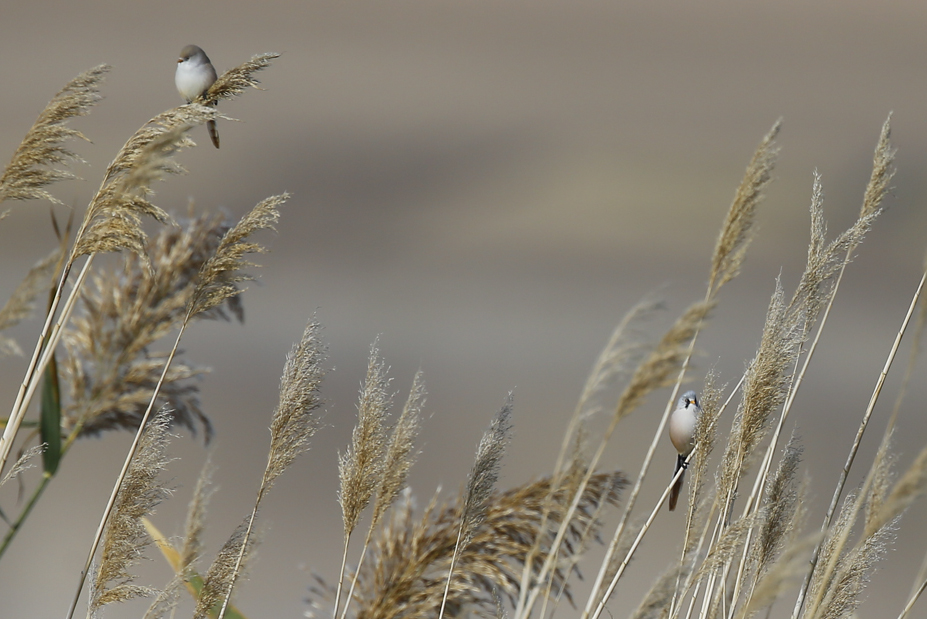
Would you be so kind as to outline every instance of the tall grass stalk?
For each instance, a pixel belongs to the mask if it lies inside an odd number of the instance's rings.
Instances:
[[[779,119],[760,142],[747,168],[743,179],[728,210],[713,252],[709,279],[703,304],[707,308],[713,306],[720,288],[739,274],[753,235],[753,226],[764,191],[771,179],[778,150],[774,140],[782,127]],[[690,362],[701,327],[701,322],[692,333],[675,382],[621,517],[593,586],[581,619],[587,619],[603,584],[606,568],[612,559],[634,507],[658,444],[662,437]]]
[[[845,464],[840,474],[831,503],[825,516],[822,530],[826,530],[830,525],[837,505],[864,434],[866,430],[892,364],[927,279],[927,271],[924,271],[912,299],[875,386],[853,442]],[[823,583],[828,583],[837,566],[837,560],[850,532],[847,528],[842,530],[841,535],[835,546],[836,552],[832,553],[821,578]],[[870,470],[854,504],[851,520],[855,520],[855,516],[862,507],[862,502],[872,481],[874,468]],[[821,587],[817,595],[813,600],[806,615],[814,618],[828,591],[828,587]],[[820,556],[820,543],[812,557],[809,572],[813,572]]]
[[[174,155],[192,145],[188,130],[218,117],[214,104],[258,85],[254,75],[277,56],[264,53],[226,73],[198,101],[160,113],[134,133],[111,162],[72,240],[60,234],[61,248],[33,269],[0,314],[0,330],[24,318],[47,280],[50,306],[0,441],[0,469],[9,468],[0,485],[23,472],[30,458],[44,452],[42,476],[7,532],[0,549],[2,556],[55,475],[62,458],[80,437],[113,429],[129,430],[135,435],[100,520],[67,615],[71,618],[88,581],[91,617],[111,603],[150,594],[155,599],[145,618],[174,616],[183,583],[194,596],[194,619],[243,617],[232,602],[257,542],[258,519],[270,490],[320,427],[324,352],[318,323],[312,318],[287,357],[271,422],[267,460],[256,495],[202,577],[198,572],[212,478],[208,464],[197,482],[181,541],[168,543],[147,516],[170,493],[159,479],[169,460],[165,455],[168,431],[173,424],[212,434],[190,381],[202,371],[179,357],[180,342],[195,319],[243,317],[239,296],[254,254],[265,250],[252,236],[276,226],[287,193],[262,200],[235,224],[204,216],[158,232],[151,243],[141,222],[173,223],[170,215],[150,201],[153,181],[182,171]],[[393,422],[391,380],[375,341],[370,352],[350,444],[338,460],[343,549],[336,587],[320,582],[325,616],[338,619],[419,619],[486,615],[549,619],[561,613],[589,548],[629,482],[622,473],[599,470],[623,421],[656,392],[670,394],[608,543],[587,599],[580,601],[582,619],[602,619],[684,469],[654,483],[649,471],[682,384],[688,379],[702,330],[719,300],[719,291],[740,273],[777,155],[778,121],[760,142],[730,205],[712,254],[705,296],[688,306],[659,339],[647,336],[644,323],[661,305],[648,299],[630,309],[594,363],[567,424],[551,474],[503,492],[496,487],[511,428],[511,393],[481,439],[465,485],[455,501],[435,499],[417,516],[407,476],[415,460],[425,394],[421,371],[415,375],[405,406]],[[681,546],[632,617],[747,619],[797,588],[794,619],[848,616],[856,611],[876,561],[882,557],[904,511],[927,491],[927,446],[897,475],[892,440],[919,348],[915,344],[883,439],[860,488],[846,493],[847,479],[927,280],[926,266],[873,390],[819,531],[803,533],[809,482],[800,473],[802,447],[795,436],[781,445],[846,269],[880,212],[895,170],[889,118],[883,125],[857,221],[830,241],[826,237],[821,176],[815,172],[811,194],[807,264],[791,297],[776,278],[755,355],[742,374],[719,389],[715,370],[705,377],[693,449],[684,463],[693,467]],[[0,201],[42,199],[57,203],[47,186],[74,175],[58,166],[79,159],[63,141],[84,136],[66,124],[96,103],[104,66],[73,79],[44,110],[0,177]],[[153,538],[174,571],[164,587],[137,583],[129,571]],[[644,520],[630,518],[647,480],[664,489]],[[36,425],[43,428],[39,446],[21,439],[24,456],[7,468],[18,430]],[[58,383],[59,372],[65,389],[43,393],[39,425],[24,418],[38,387]],[[618,393],[602,431],[594,435],[588,421],[603,412],[602,400],[610,387]],[[739,395],[721,455],[713,455],[719,421]],[[927,586],[926,567],[917,576],[899,617],[907,616]],[[351,542],[368,508],[371,512],[355,567],[347,565]],[[108,273],[95,255],[124,252],[123,272]],[[15,342],[0,335],[0,351],[16,350]],[[927,322],[927,310],[921,309],[915,340]],[[163,339],[174,343],[162,353],[151,348]],[[717,464],[713,485],[709,473],[710,459]]]

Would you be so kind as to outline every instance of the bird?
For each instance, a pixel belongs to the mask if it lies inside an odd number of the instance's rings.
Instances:
[[[206,93],[217,79],[217,73],[206,53],[199,47],[195,45],[187,45],[181,51],[175,74],[175,84],[180,95],[189,103]],[[217,149],[219,148],[219,138],[215,121],[210,119],[207,123],[207,129],[212,142]]]
[[[668,424],[669,437],[678,454],[674,475],[681,469],[686,469],[686,459],[694,449],[697,424],[701,411],[696,392],[691,390],[683,394],[677,402],[676,408],[671,415]],[[674,484],[669,497],[669,510],[674,511],[682,488],[684,471]]]

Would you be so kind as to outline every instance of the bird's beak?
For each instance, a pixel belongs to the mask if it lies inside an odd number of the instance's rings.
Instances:
[[[178,64],[183,62],[183,58],[179,58],[177,61]]]

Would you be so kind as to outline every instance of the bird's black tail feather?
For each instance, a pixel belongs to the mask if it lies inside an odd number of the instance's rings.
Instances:
[[[684,470],[672,487],[669,498],[669,510],[674,512],[681,491],[684,477]],[[680,470],[686,468],[686,457],[681,455],[677,455],[677,462],[674,474]]]
[[[219,147],[219,136],[217,131],[216,122],[213,120],[208,120],[207,123],[207,129],[212,142],[217,150]]]

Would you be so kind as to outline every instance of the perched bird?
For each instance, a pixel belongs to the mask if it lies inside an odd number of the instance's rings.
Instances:
[[[679,398],[676,408],[669,418],[668,428],[670,439],[678,453],[676,467],[674,473],[686,468],[686,459],[694,448],[697,423],[701,412],[696,393],[690,390]],[[669,510],[674,511],[682,487],[684,471],[672,487],[669,499]]]
[[[189,103],[207,91],[217,79],[217,73],[204,51],[196,45],[186,45],[180,54],[175,75],[175,84],[180,95]],[[207,129],[212,142],[217,149],[219,148],[219,138],[215,121],[210,119],[207,123]]]

